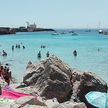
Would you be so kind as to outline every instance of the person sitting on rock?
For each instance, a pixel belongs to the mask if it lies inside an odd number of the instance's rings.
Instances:
[[[47,57],[49,57],[50,53],[49,55],[49,50],[46,54]]]
[[[73,52],[74,57],[75,56],[77,56],[77,51],[75,49]]]

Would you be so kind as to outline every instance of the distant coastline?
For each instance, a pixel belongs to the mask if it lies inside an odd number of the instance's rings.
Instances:
[[[54,29],[42,28],[34,28],[30,27],[32,28],[28,27],[22,27],[16,28],[4,27],[0,27],[0,35],[11,34],[16,34],[16,32],[33,32],[46,31],[56,31]]]

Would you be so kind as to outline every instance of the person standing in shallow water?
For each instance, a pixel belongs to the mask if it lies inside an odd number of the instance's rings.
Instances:
[[[37,56],[39,58],[41,58],[41,52],[40,50]]]
[[[25,49],[25,46],[23,46],[23,49]]]
[[[46,56],[49,57],[50,53],[49,55],[49,51],[47,51]]]
[[[77,51],[75,49],[73,52],[74,57],[75,56],[77,56]]]
[[[14,49],[14,45],[12,45],[12,52]]]
[[[3,49],[2,54],[3,52],[2,56],[7,56],[7,54]]]

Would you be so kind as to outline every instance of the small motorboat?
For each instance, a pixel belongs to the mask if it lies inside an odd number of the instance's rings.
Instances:
[[[101,29],[99,29],[98,32],[99,34],[103,34],[103,30]]]
[[[73,31],[72,34],[73,35],[79,35]]]
[[[55,32],[51,34],[53,35],[60,35],[55,31]]]

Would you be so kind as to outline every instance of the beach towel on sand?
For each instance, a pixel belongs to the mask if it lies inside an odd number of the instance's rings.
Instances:
[[[17,99],[23,96],[29,96],[38,97],[35,95],[28,94],[12,91],[14,90],[4,89],[2,87],[2,95],[0,95],[0,98],[15,99]]]

